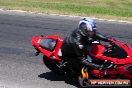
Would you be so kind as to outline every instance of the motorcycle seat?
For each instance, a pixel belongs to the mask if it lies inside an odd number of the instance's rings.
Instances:
[[[41,42],[40,41],[40,46],[44,49],[51,51],[53,51],[57,43],[57,40],[55,39],[47,38],[43,38]]]

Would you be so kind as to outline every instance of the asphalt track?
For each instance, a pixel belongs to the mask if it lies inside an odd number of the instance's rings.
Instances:
[[[62,36],[63,37],[67,36],[73,29],[77,27],[79,19],[81,18],[63,17],[56,16],[42,15],[24,13],[10,12],[0,11],[0,88],[77,88],[76,84],[69,79],[64,78],[56,75],[44,66],[42,60],[42,55],[35,57],[33,54],[35,51],[31,44],[31,38],[35,35],[40,35],[42,34],[47,35],[51,35],[58,34]],[[130,44],[131,46],[132,44],[132,24],[123,23],[100,21],[97,20],[98,31],[108,36],[112,36],[117,39]]]

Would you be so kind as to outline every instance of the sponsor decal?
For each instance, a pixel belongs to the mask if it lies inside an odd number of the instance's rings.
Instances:
[[[109,79],[111,80],[107,79],[92,79],[94,80],[89,80],[88,82],[88,86],[127,86],[125,87],[131,86],[130,80],[126,79]]]

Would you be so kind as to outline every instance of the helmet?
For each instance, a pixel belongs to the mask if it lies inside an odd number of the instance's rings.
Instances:
[[[83,18],[79,23],[79,27],[80,31],[83,36],[88,36],[88,32],[94,32],[96,29],[96,24],[94,20],[86,18]]]

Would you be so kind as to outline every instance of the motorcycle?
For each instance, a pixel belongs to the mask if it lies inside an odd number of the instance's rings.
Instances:
[[[100,69],[96,69],[84,67],[82,69],[80,72],[81,73],[78,77],[78,80],[80,84],[82,87],[86,87],[88,84],[89,79],[128,79],[132,80],[132,47],[131,47],[128,45],[116,40],[112,38],[110,38],[108,39],[112,42],[111,43],[110,45],[103,45],[99,42],[93,42],[91,48],[85,53],[92,58],[92,62],[103,67],[105,67],[106,68],[102,70]],[[74,69],[71,69],[67,61],[64,61],[62,57],[61,47],[63,44],[63,38],[62,38],[58,35],[49,36],[45,36],[41,35],[42,36],[34,36],[32,39],[32,44],[37,51],[35,54],[37,57],[41,52],[43,55],[43,61],[44,63],[49,69],[58,74],[68,75],[74,73],[75,73]],[[89,58],[87,58],[85,59],[89,61]]]

